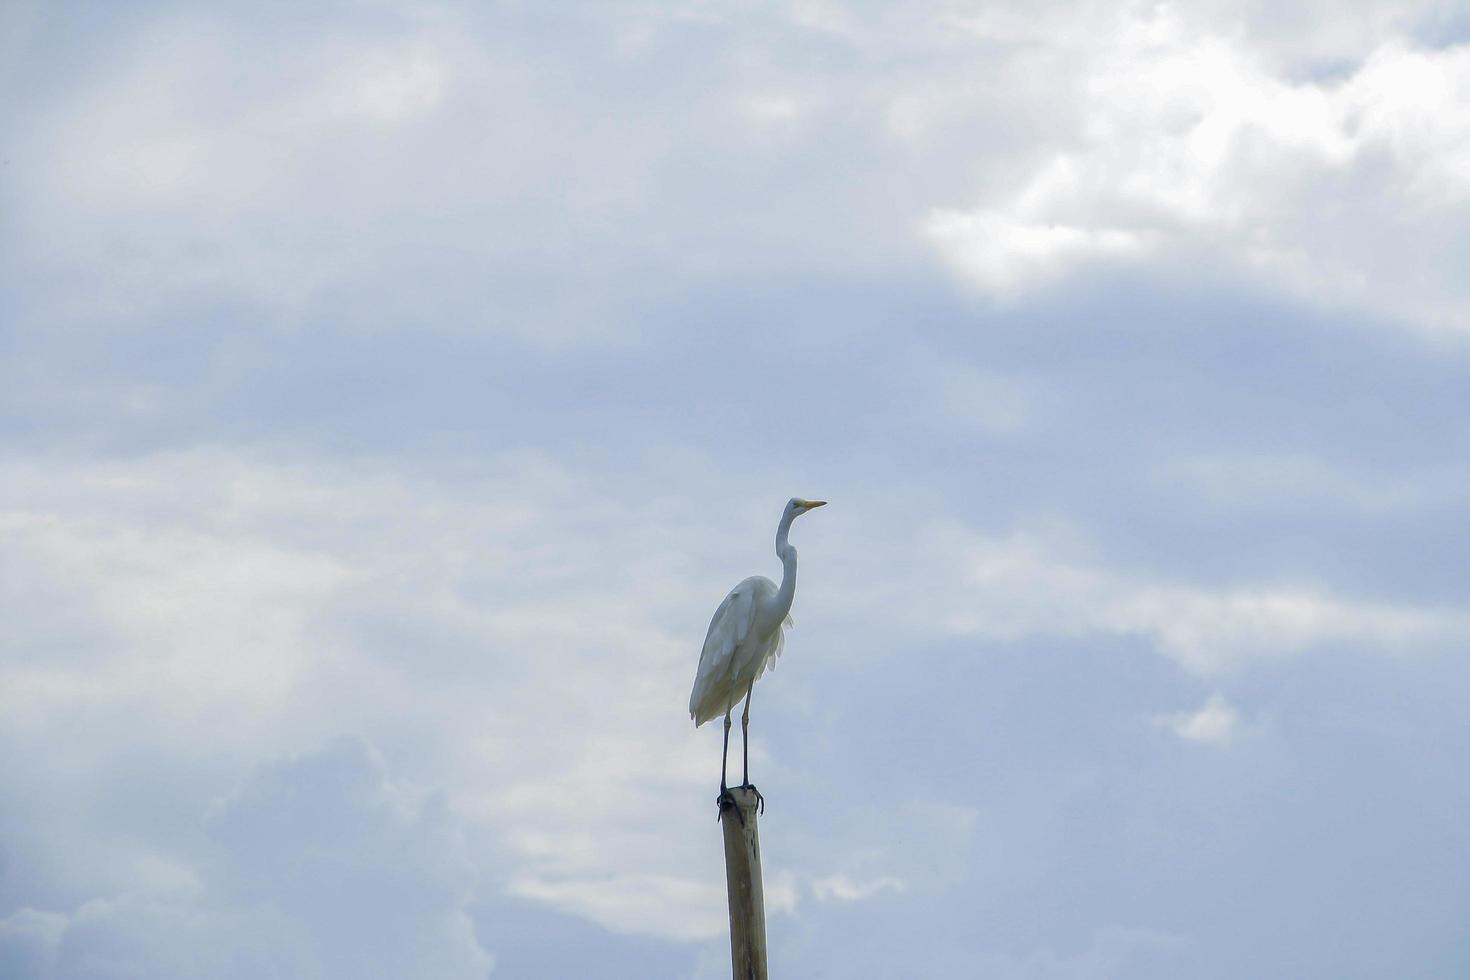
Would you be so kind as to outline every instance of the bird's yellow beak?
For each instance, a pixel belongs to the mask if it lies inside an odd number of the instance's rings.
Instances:
[[[827,505],[825,501],[820,501],[802,500],[799,505],[804,509],[808,510]]]

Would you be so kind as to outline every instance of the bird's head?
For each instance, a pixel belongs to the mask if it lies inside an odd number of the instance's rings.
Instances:
[[[792,517],[799,516],[811,510],[825,505],[826,501],[816,501],[799,498],[792,498],[787,505],[786,510]]]

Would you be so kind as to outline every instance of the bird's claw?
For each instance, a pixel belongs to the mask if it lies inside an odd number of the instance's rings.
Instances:
[[[717,821],[722,820],[727,809],[733,809],[743,828],[744,824],[743,814],[734,795],[729,788],[723,787],[716,801],[719,810]]]
[[[723,788],[716,801],[719,809],[719,815],[716,819],[722,819],[726,810],[733,808],[742,826],[744,826],[744,820],[743,811],[730,788]],[[764,797],[754,785],[747,783],[733,788],[747,790],[755,794],[757,801],[757,813],[764,814]]]

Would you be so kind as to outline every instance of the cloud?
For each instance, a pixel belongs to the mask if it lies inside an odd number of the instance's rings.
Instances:
[[[801,888],[823,905],[845,905],[883,899],[894,901],[913,894],[939,895],[953,892],[967,881],[973,869],[972,858],[979,843],[979,816],[975,808],[949,803],[927,802],[896,794],[889,803],[848,800],[845,819],[839,819],[810,840],[800,839],[794,855],[775,865],[767,858],[767,877],[773,872],[791,888]],[[796,832],[804,838],[814,828],[802,827]],[[794,893],[789,900],[791,913],[797,912]]]
[[[811,887],[814,894],[819,901],[835,901],[846,902],[859,901],[879,895],[885,892],[900,894],[906,890],[907,884],[903,879],[892,876],[884,876],[863,880],[855,880],[843,874],[839,873],[812,880]]]
[[[1157,716],[1154,722],[1168,728],[1182,739],[1209,744],[1228,744],[1242,732],[1242,723],[1239,713],[1218,694],[1213,694],[1198,711]]]
[[[0,966],[6,976],[22,980],[52,976],[55,968],[56,953],[67,926],[67,916],[57,913],[42,912],[29,908],[22,908],[0,921]]]
[[[993,436],[1014,437],[1034,427],[1042,410],[1045,395],[1034,382],[995,371],[981,369],[953,358],[945,359],[935,357],[920,363],[919,383],[927,394],[932,416],[942,425]]]
[[[1113,568],[1077,553],[1080,545],[1052,532],[1015,532],[1005,537],[987,537],[955,527],[932,531],[931,539],[948,549],[968,589],[964,596],[952,595],[944,620],[954,633],[1010,640],[1031,636],[1075,637],[1093,635],[1140,636],[1193,672],[1212,674],[1239,668],[1256,660],[1284,657],[1337,644],[1397,653],[1446,648],[1470,636],[1470,620],[1457,610],[1399,605],[1336,595],[1315,585],[1229,585],[1213,587],[1175,582],[1133,570]]]
[[[1159,482],[1185,486],[1195,499],[1223,508],[1329,509],[1371,515],[1410,512],[1428,507],[1452,506],[1470,498],[1470,472],[1462,464],[1444,463],[1409,472],[1387,474],[1366,471],[1308,455],[1239,453],[1198,456],[1161,465],[1156,473]]]
[[[589,482],[534,455],[507,457],[465,487],[379,470],[274,462],[218,451],[197,451],[108,463],[6,463],[4,538],[10,571],[0,581],[14,595],[62,595],[74,615],[50,617],[42,606],[15,635],[27,639],[1,662],[7,735],[18,745],[48,744],[61,718],[79,719],[89,733],[128,717],[125,740],[75,736],[65,743],[81,771],[107,766],[118,752],[195,770],[242,763],[346,730],[362,732],[389,753],[410,753],[416,778],[456,786],[456,802],[484,829],[475,861],[496,861],[509,891],[595,918],[610,928],[683,938],[720,928],[724,892],[706,885],[718,872],[718,853],[699,847],[704,808],[674,808],[654,824],[631,817],[665,809],[670,793],[699,800],[714,762],[682,711],[693,664],[673,628],[692,633],[718,588],[698,589],[674,543],[695,537],[663,525],[695,517],[690,509],[589,493]],[[389,802],[374,803],[375,769],[356,749],[270,771],[291,785],[259,784],[210,824],[221,842],[267,833],[275,818],[301,823],[277,805],[301,796],[296,783],[335,778],[346,805],[389,820]],[[58,841],[31,824],[26,840],[84,894],[140,875],[116,847],[109,881],[66,854],[106,832],[79,813]],[[36,805],[62,808],[79,786],[33,774],[51,787]],[[283,886],[287,870],[277,869],[261,887]],[[594,846],[587,827],[600,823],[610,828]]]
[[[65,743],[79,772],[114,766],[116,754],[145,758],[184,781],[172,808],[201,805],[197,793],[221,767],[242,767],[344,731],[360,732],[389,759],[409,759],[414,780],[453,787],[454,808],[469,822],[471,864],[496,868],[496,887],[625,932],[687,940],[717,934],[725,922],[718,849],[708,847],[704,790],[715,771],[718,740],[690,730],[682,709],[692,669],[689,644],[734,568],[693,546],[709,513],[644,491],[673,481],[650,471],[629,484],[555,464],[541,454],[508,454],[456,474],[357,464],[273,460],[242,451],[196,450],[105,462],[9,461],[3,466],[6,551],[17,573],[0,577],[9,589],[65,597],[69,615],[26,617],[19,646],[1,664],[8,736],[17,747],[52,742],[61,717],[101,732],[127,717],[126,739],[75,737]],[[369,834],[430,828],[381,776],[382,764],[362,747],[338,749],[266,769],[209,820],[207,846],[260,850],[287,823],[300,835],[322,830],[286,805],[307,807],[348,841],[354,820]],[[18,839],[78,899],[141,890],[149,909],[174,910],[199,873],[197,853],[156,842],[110,847],[97,815],[66,801],[86,789],[36,774],[49,787],[35,805],[77,813],[53,838],[32,823]],[[769,904],[792,911],[806,887],[836,898],[890,879],[918,886],[951,873],[927,847],[899,860],[839,854],[771,864]],[[256,858],[259,881],[228,867],[231,890],[244,897],[308,895],[306,884]],[[942,808],[906,814],[954,852],[974,823]],[[704,486],[710,502],[739,489],[683,457],[678,478],[687,493]],[[777,500],[770,508],[749,504],[751,557],[767,556]],[[143,912],[126,902],[98,907],[99,923]],[[107,864],[78,860],[83,840],[109,855]],[[125,784],[95,789],[100,799],[134,792]],[[317,801],[303,787],[317,784],[338,796]],[[757,728],[753,766],[768,765]]]
[[[1352,55],[1351,69],[1336,77],[1301,77],[1293,72],[1306,52],[1263,57],[1256,39],[1217,29],[1197,4],[1134,8],[1094,36],[1048,35],[1049,54],[1070,54],[1073,64],[1058,64],[1062,87],[1079,100],[1072,128],[1048,135],[1034,154],[1038,164],[1017,184],[993,183],[983,202],[972,207],[934,206],[920,224],[922,233],[966,283],[1004,299],[1101,262],[1169,269],[1202,282],[1224,270],[1328,307],[1361,310],[1427,330],[1470,331],[1470,296],[1457,272],[1470,241],[1470,227],[1451,214],[1469,196],[1470,46],[1426,47],[1394,35]],[[983,37],[994,30],[971,24]]]
[[[985,292],[1001,298],[1012,298],[1063,276],[1078,265],[1101,260],[1140,258],[1150,251],[1147,232],[1122,228],[1087,227],[1046,222],[1029,222],[1024,218],[992,210],[964,211],[938,209],[925,218],[920,229],[963,278]]]
[[[1470,194],[1465,161],[1467,48],[1419,38],[1432,6],[1366,3],[1353,18],[1377,31],[1202,3],[1108,6],[1045,3],[1021,18],[997,5],[917,4],[898,11],[812,3],[738,19],[720,11],[610,5],[561,12],[562,31],[543,32],[513,9],[485,12],[410,5],[369,18],[282,33],[226,6],[153,15],[130,27],[107,73],[59,88],[15,124],[10,204],[26,237],[22,264],[36,282],[26,306],[38,320],[144,324],[186,314],[202,296],[248,308],[263,326],[300,332],[328,321],[381,330],[505,336],[555,345],[589,343],[649,329],[631,310],[709,285],[712,271],[853,276],[940,261],[976,290],[1014,302],[1094,267],[1152,270],[1172,281],[1248,281],[1320,304],[1462,333],[1470,303],[1457,274],[1468,231],[1454,204]],[[45,287],[65,277],[90,283],[83,291]],[[703,51],[695,74],[674,51]],[[728,215],[704,214],[712,198],[729,203]]]
[[[1168,977],[1190,972],[1187,967],[1195,957],[1188,937],[1153,930],[1111,926],[1095,931],[1086,949],[1071,955],[1052,949],[1037,949],[1023,956],[990,956],[983,960],[984,975],[1004,980],[1121,980],[1125,977]]]
[[[529,451],[449,464],[278,458],[247,450],[197,449],[102,461],[12,458],[3,467],[7,606],[29,610],[0,669],[16,700],[3,715],[12,784],[28,786],[30,800],[0,833],[71,897],[29,906],[67,917],[67,943],[216,974],[269,948],[300,958],[339,934],[324,920],[304,939],[279,921],[317,892],[268,860],[205,860],[218,850],[254,854],[289,825],[300,848],[426,849],[432,919],[417,922],[451,948],[458,915],[453,810],[464,838],[464,863],[498,893],[562,910],[618,932],[691,943],[723,929],[721,872],[708,801],[719,741],[691,731],[683,711],[695,637],[727,582],[768,561],[775,508],[735,477],[689,453],[624,476]],[[825,670],[893,670],[892,651],[957,635],[997,640],[1141,638],[1195,672],[1212,673],[1324,647],[1435,649],[1465,635],[1457,613],[1355,600],[1317,587],[1190,584],[1096,554],[1084,535],[1042,525],[988,536],[954,520],[922,524],[943,502],[891,489],[855,493],[803,531],[805,586],[797,673],[771,690],[775,714],[815,720]],[[928,790],[924,806],[909,797],[844,828],[789,826],[790,850],[769,852],[773,905],[802,920],[829,908],[918,901],[966,882],[981,822],[969,795]],[[203,828],[166,833],[138,798],[155,790],[125,769],[115,784],[95,779],[133,758],[171,775],[159,811],[202,813],[211,799],[224,798]],[[788,730],[797,752],[768,758],[757,729],[754,764],[794,785],[823,784],[808,768],[834,734],[804,732],[799,722]],[[235,931],[273,939],[216,954],[217,913],[249,920]],[[347,850],[339,860],[385,882],[402,871]],[[345,731],[361,732],[375,750],[353,743],[290,758]],[[405,786],[449,786],[448,810]],[[180,947],[135,946],[140,935],[183,935]],[[342,829],[323,842],[306,811]],[[280,756],[242,783],[219,774],[246,770]],[[27,949],[51,949],[30,930]]]
[[[325,82],[326,101],[333,111],[349,118],[361,118],[378,125],[395,126],[431,115],[445,99],[451,80],[444,58],[431,41],[416,39],[409,42],[379,47],[365,46],[340,58]]]
[[[31,149],[13,155],[14,207],[28,237],[22,263],[35,274],[90,282],[86,295],[37,287],[28,297],[28,323],[72,322],[108,330],[170,323],[200,303],[248,308],[256,327],[296,333],[322,324],[508,336],[545,342],[595,336],[606,317],[594,316],[550,280],[563,278],[536,259],[540,249],[565,249],[568,228],[582,240],[646,199],[654,141],[622,141],[619,154],[600,154],[619,128],[560,89],[540,59],[509,38],[523,28],[509,24],[478,38],[461,13],[408,6],[335,26],[312,17],[286,32],[226,4],[159,13],[131,25],[107,74],[50,96],[18,129]],[[585,246],[579,276],[597,275],[598,246]],[[480,216],[473,233],[461,225],[466,213]],[[583,170],[582,161],[600,156],[596,170]]]
[[[725,897],[723,883],[697,882],[684,878],[629,874],[605,880],[570,879],[557,882],[533,876],[514,879],[509,886],[513,894],[547,903],[573,911],[616,931],[644,932],[650,929],[650,923],[668,908],[681,905],[690,906],[699,912],[698,916],[686,915],[658,930],[659,934],[682,940],[704,939],[718,934],[727,926],[727,917],[720,907]]]
[[[69,912],[21,910],[0,923],[0,953],[17,967],[6,975],[35,980],[143,974],[158,978],[247,977],[271,973],[328,978],[426,976],[480,980],[490,972],[494,960],[477,942],[467,910],[476,879],[459,828],[439,797],[418,798],[389,782],[381,760],[360,740],[344,739],[321,750],[264,766],[216,805],[205,821],[211,844],[187,881],[166,890],[137,890],[91,899]]]
[[[214,809],[205,825],[210,838],[225,854],[211,870],[210,883],[243,905],[263,903],[308,938],[310,957],[330,975],[484,977],[493,961],[476,940],[466,906],[473,893],[476,875],[460,828],[440,795],[417,800],[388,781],[383,762],[360,740],[348,738],[317,752],[260,769]]]
[[[372,971],[371,954],[403,975],[572,975],[678,976],[699,948],[720,950],[725,914],[713,789],[720,735],[683,714],[699,637],[720,594],[751,571],[775,572],[770,535],[781,500],[796,492],[834,501],[798,533],[804,574],[789,658],[756,700],[751,766],[771,801],[766,876],[773,938],[805,975],[1045,977],[1257,975],[1240,950],[1277,951],[1284,908],[1328,906],[1375,929],[1295,931],[1288,961],[1330,976],[1379,963],[1442,975],[1461,915],[1453,858],[1466,852],[1454,788],[1463,611],[1464,446],[1465,368],[1455,346],[1360,325],[1385,318],[1454,335],[1465,309],[1464,27],[1433,2],[1092,4],[920,3],[897,5],[334,5],[282,17],[220,3],[79,14],[63,5],[9,4],[0,15],[0,80],[8,82],[1,226],[0,605],[8,614],[0,660],[0,974],[242,977]],[[1280,857],[1325,826],[1361,859],[1279,877]],[[1367,878],[1407,883],[1408,906],[1355,908]],[[1243,700],[1199,701],[1199,677],[1231,673]],[[1179,752],[1168,735],[1230,739],[1230,751]],[[1291,722],[1247,740],[1256,713]]]

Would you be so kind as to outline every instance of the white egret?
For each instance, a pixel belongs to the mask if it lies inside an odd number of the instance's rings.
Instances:
[[[720,801],[723,806],[730,797],[726,781],[726,761],[733,706],[744,697],[745,705],[742,717],[742,741],[745,754],[743,788],[752,788],[748,776],[748,728],[750,701],[754,683],[782,652],[785,627],[793,625],[789,616],[796,584],[797,550],[787,542],[789,530],[796,517],[826,503],[793,497],[786,505],[776,533],[776,551],[784,571],[780,587],[764,576],[747,577],[729,593],[713,615],[702,651],[690,699],[690,714],[697,727],[723,713],[724,723]]]

